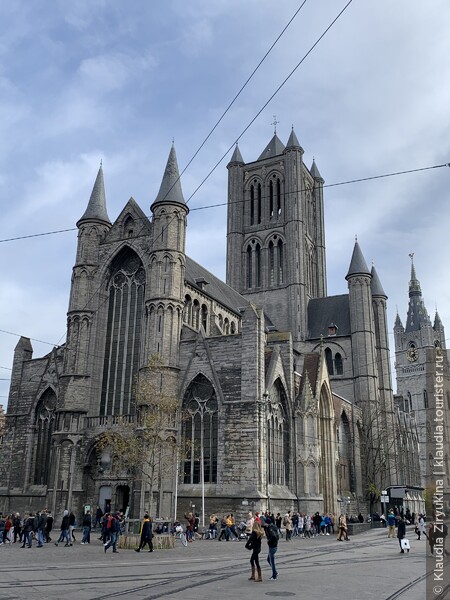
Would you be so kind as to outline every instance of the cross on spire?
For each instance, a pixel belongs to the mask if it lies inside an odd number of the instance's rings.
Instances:
[[[274,126],[274,135],[276,135],[276,129],[277,125],[279,122],[276,117],[276,115],[273,115],[274,121],[270,124]]]

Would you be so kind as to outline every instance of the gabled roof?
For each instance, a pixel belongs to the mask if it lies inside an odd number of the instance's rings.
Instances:
[[[82,222],[89,221],[99,222],[107,224],[111,224],[106,208],[106,198],[105,194],[103,173],[102,166],[100,166],[86,210],[82,217],[77,221],[77,228]]]
[[[269,158],[272,158],[276,156],[281,155],[285,149],[284,145],[275,133],[274,135],[269,143],[259,157],[257,161],[262,160]]]
[[[186,255],[186,270],[185,274],[186,282],[194,287],[198,287],[196,280],[203,279],[208,283],[201,291],[221,304],[222,304],[239,315],[239,308],[246,307],[250,304],[244,297],[192,259]]]
[[[302,394],[307,380],[309,381],[313,395],[317,394],[316,393],[316,389],[318,373],[319,369],[320,355],[317,353],[306,353],[304,356],[304,361],[300,387],[299,396],[303,395]]]
[[[330,296],[322,298],[311,299],[308,304],[308,339],[319,339],[322,335],[324,338],[328,337],[328,327],[333,323],[337,328],[336,337],[350,335],[351,331],[350,324],[349,298],[347,294],[342,295]]]

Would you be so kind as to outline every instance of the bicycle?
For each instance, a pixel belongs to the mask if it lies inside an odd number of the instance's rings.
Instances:
[[[181,526],[177,526],[179,527],[176,527],[174,535],[175,539],[179,539],[182,546],[186,547],[187,545],[187,540],[186,535],[183,530]]]

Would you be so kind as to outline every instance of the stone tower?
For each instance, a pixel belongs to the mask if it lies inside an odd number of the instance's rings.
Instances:
[[[395,360],[398,401],[404,411],[413,414],[417,423],[420,448],[420,474],[422,485],[426,487],[434,485],[439,466],[435,464],[436,451],[435,434],[440,432],[435,427],[442,425],[446,449],[441,458],[443,469],[447,474],[446,485],[447,493],[449,483],[448,474],[449,461],[448,450],[450,427],[450,374],[447,352],[445,348],[445,334],[443,325],[437,311],[433,326],[423,299],[421,287],[416,274],[413,257],[411,253],[411,277],[409,283],[409,303],[405,327],[397,313],[394,327],[395,347]],[[438,409],[442,411],[442,421],[436,421]]]
[[[326,280],[323,199],[323,180],[315,164],[308,170],[303,162],[303,152],[293,128],[286,147],[275,134],[256,162],[245,163],[237,146],[228,167],[229,172],[228,189],[227,277],[227,283],[252,302],[264,306],[265,312],[278,330],[292,332],[294,347],[298,349],[307,336],[307,306],[309,299],[326,296]]]

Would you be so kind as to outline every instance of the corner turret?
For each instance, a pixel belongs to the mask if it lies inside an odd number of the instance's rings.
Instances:
[[[107,213],[106,204],[106,199],[102,166],[100,165],[91,195],[85,212],[76,224],[78,228],[85,223],[98,223],[111,226],[111,222]]]

